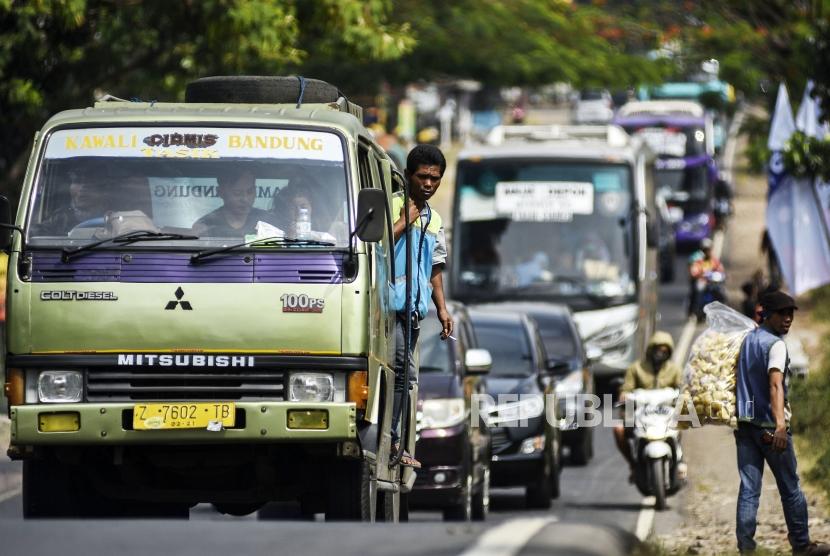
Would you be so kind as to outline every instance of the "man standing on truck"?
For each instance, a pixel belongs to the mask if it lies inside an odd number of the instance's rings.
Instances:
[[[453,331],[453,322],[446,308],[443,289],[442,271],[446,263],[447,250],[441,216],[427,203],[439,188],[446,166],[446,160],[440,149],[431,145],[417,145],[408,154],[405,175],[409,185],[410,198],[406,207],[402,193],[394,194],[392,205],[392,215],[399,215],[394,223],[395,257],[395,272],[394,303],[397,313],[395,333],[396,350],[395,357],[395,370],[396,374],[392,429],[393,450],[397,451],[400,440],[399,422],[404,389],[417,383],[418,371],[414,363],[414,350],[417,343],[421,320],[425,317],[428,311],[427,299],[431,297],[442,325],[441,339],[447,339]],[[404,385],[405,375],[406,291],[406,221],[405,210],[408,211],[410,243],[412,261],[411,292],[411,327],[409,363],[409,385]],[[404,465],[420,467],[419,462],[405,452],[401,460]]]

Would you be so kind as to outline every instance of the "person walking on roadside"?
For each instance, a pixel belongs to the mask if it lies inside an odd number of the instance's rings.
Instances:
[[[441,339],[446,340],[453,332],[453,322],[446,307],[443,289],[442,271],[446,263],[447,251],[441,216],[429,204],[429,200],[439,188],[446,166],[446,159],[438,147],[422,144],[413,148],[407,156],[405,175],[409,183],[410,199],[405,208],[403,194],[396,194],[392,201],[392,214],[397,217],[393,227],[395,264],[394,305],[397,312],[395,335],[395,380],[392,431],[393,448],[397,451],[400,440],[399,424],[401,405],[405,388],[411,388],[418,381],[418,370],[415,365],[414,352],[420,328],[420,322],[428,313],[428,297],[432,299],[442,326]],[[408,211],[412,265],[410,358],[409,385],[404,384],[405,370],[404,366],[406,322],[406,223],[404,211]],[[420,463],[405,451],[401,460],[404,465],[420,467]],[[413,405],[417,400],[409,400]]]
[[[765,293],[760,299],[763,320],[761,326],[748,334],[741,347],[737,368],[737,389],[738,427],[735,433],[740,484],[736,515],[736,534],[740,553],[753,553],[756,547],[755,536],[764,465],[765,460],[775,477],[788,530],[788,537],[794,555],[818,556],[830,554],[830,545],[813,543],[809,537],[807,502],[800,486],[794,449],[789,424],[791,413],[787,397],[786,379],[790,372],[786,345],[782,338],[790,330],[797,307],[790,296],[780,291]]]

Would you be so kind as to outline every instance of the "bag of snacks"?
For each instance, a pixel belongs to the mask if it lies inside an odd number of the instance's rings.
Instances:
[[[700,424],[713,424],[737,427],[736,389],[736,366],[742,343],[747,333],[757,326],[755,322],[738,312],[719,302],[712,302],[703,309],[706,315],[707,329],[693,342],[684,371],[684,381],[682,405],[683,413],[687,414],[693,406]]]

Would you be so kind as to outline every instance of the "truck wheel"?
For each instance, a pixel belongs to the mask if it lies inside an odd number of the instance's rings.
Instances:
[[[371,498],[376,495],[372,486],[372,479],[370,471],[370,464],[364,460],[358,461],[346,461],[338,462],[334,467],[330,476],[329,497],[326,512],[326,521],[372,521],[374,508]]]
[[[296,76],[217,76],[202,78],[189,83],[186,88],[185,103],[234,103],[257,104],[295,103],[299,100],[300,82]],[[326,82],[314,79],[305,79],[305,89],[303,95],[303,103],[335,103],[341,95],[337,87]]]
[[[552,472],[551,465],[549,458],[545,457],[545,462],[539,477],[535,483],[527,486],[525,496],[526,504],[529,508],[540,509],[548,509],[551,507],[552,489]]]
[[[475,521],[486,521],[489,512],[490,500],[490,470],[488,465],[484,470],[482,479],[478,489],[472,498],[472,519]]]
[[[467,522],[472,520],[473,496],[472,492],[473,488],[472,470],[467,473],[464,485],[460,493],[458,503],[448,507],[443,510],[443,517],[444,521],[450,521]]]
[[[399,522],[409,522],[409,494],[404,494],[400,494],[399,517]]]
[[[376,522],[398,523],[400,515],[400,500],[401,494],[392,492],[382,492],[378,495],[376,515]]]
[[[23,503],[23,515],[25,519],[38,518],[58,518],[79,517],[83,515],[83,499],[79,490],[80,482],[66,466],[52,460],[33,460],[23,461],[22,495]]]

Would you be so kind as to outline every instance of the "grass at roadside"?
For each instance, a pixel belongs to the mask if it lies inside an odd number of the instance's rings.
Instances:
[[[792,426],[798,442],[799,460],[803,477],[824,491],[830,497],[830,413],[827,406],[830,399],[830,358],[823,354],[818,364],[814,365],[809,376],[804,381],[792,381],[790,398],[794,411]],[[801,309],[807,309],[811,317],[825,326],[830,325],[830,285],[813,291],[808,302],[810,306]],[[825,335],[824,346],[830,339],[830,335]]]

